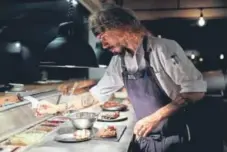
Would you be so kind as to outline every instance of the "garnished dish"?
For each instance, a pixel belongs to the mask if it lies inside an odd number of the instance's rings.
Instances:
[[[104,103],[103,106],[105,108],[110,108],[122,106],[121,105],[119,102],[115,101],[108,101]]]
[[[120,114],[120,112],[118,111],[114,112],[107,112],[101,113],[100,118],[103,119],[108,119],[106,120],[110,119],[108,120],[115,119],[119,118]]]
[[[77,139],[75,140],[85,140],[90,138],[91,136],[91,131],[86,129],[82,129],[84,130],[76,130],[73,135],[75,135],[73,136]]]
[[[101,108],[104,110],[111,111],[121,111],[127,109],[127,106],[126,105],[116,101],[109,101],[105,102],[102,106],[101,104]]]
[[[98,133],[97,131],[97,136],[101,138],[112,138],[117,137],[117,130],[115,126],[107,126],[107,127],[99,129]]]
[[[77,130],[73,133],[70,133],[60,134],[55,137],[55,140],[61,142],[70,143],[81,142],[90,140],[91,138],[92,133],[91,130],[85,129],[81,129],[83,130]]]

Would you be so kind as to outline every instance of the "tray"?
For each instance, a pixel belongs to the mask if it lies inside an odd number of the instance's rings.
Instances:
[[[119,142],[124,133],[125,129],[126,131],[127,126],[115,126],[117,130],[117,137],[109,138],[103,138],[96,136],[94,136],[93,140],[99,140],[110,141]]]

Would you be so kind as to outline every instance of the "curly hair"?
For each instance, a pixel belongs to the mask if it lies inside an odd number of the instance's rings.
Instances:
[[[106,8],[92,14],[89,18],[89,26],[92,31],[95,35],[97,35],[109,29],[114,29],[127,26],[128,28],[129,26],[132,31],[136,31],[144,29],[139,20],[137,19],[132,11],[128,9],[116,6],[111,6],[113,7]]]

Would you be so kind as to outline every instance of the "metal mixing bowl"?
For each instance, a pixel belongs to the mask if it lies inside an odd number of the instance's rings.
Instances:
[[[94,123],[97,119],[98,115],[97,113],[89,112],[80,112],[73,114],[69,117],[75,128],[80,129],[88,129],[92,128]]]

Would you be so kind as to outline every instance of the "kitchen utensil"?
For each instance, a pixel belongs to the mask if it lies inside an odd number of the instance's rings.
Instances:
[[[71,121],[75,128],[80,129],[87,129],[92,128],[94,123],[97,119],[99,114],[91,112],[80,112],[76,113],[70,116],[68,116],[69,120]]]

